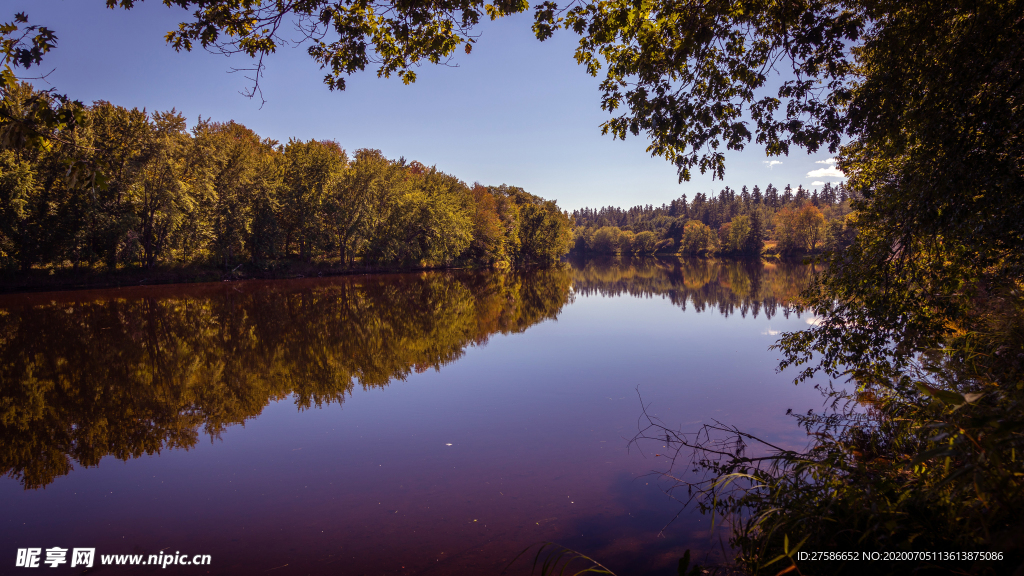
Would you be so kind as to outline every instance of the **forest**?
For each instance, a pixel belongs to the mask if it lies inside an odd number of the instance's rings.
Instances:
[[[320,264],[338,270],[370,266],[424,267],[465,266],[510,266],[552,263],[569,250],[572,222],[554,201],[545,200],[514,186],[470,186],[453,176],[414,161],[387,159],[379,150],[359,149],[350,156],[336,141],[322,140],[276,142],[240,124],[201,118],[190,127],[178,111],[149,112],[100,101],[81,109],[74,128],[45,146],[11,146],[0,148],[0,267],[11,275],[33,271],[91,271],[199,265],[232,269],[242,265],[264,270],[288,261]],[[3,112],[16,119],[31,117],[36,102],[53,98],[20,83],[3,94]],[[26,137],[10,131],[20,125],[8,121],[6,138]]]
[[[658,207],[639,205],[625,210],[617,207],[585,208],[571,213],[575,224],[573,250],[577,254],[636,254],[675,253],[691,255],[725,255],[757,258],[763,255],[802,255],[836,251],[850,244],[854,234],[852,202],[859,196],[841,184],[825,183],[821,190],[808,191],[799,185],[795,190],[788,184],[782,192],[769,183],[763,192],[757,184],[751,189],[744,185],[739,192],[725,186],[717,196],[697,193],[691,202],[686,195]]]

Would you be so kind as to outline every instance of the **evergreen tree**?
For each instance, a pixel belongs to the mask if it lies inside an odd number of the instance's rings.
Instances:
[[[760,255],[763,249],[765,232],[760,209],[755,209],[750,213],[749,220],[750,229],[742,249],[747,255]]]
[[[784,190],[784,192],[781,198],[781,206],[786,206],[793,201],[793,194],[791,186],[788,183]]]

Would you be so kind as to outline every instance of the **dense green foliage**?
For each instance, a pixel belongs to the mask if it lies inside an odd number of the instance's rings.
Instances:
[[[1024,436],[1024,231],[1024,169],[1020,135],[1024,122],[1024,5],[1020,2],[722,2],[690,5],[605,3],[581,7],[578,18],[588,18],[585,39],[610,63],[605,103],[629,105],[631,112],[610,123],[618,135],[645,129],[655,142],[653,147],[684,169],[695,164],[720,170],[715,143],[739,147],[753,136],[739,113],[749,103],[758,139],[774,154],[794,143],[811,150],[852,138],[837,157],[853,191],[860,195],[820,278],[803,297],[818,317],[809,330],[783,335],[781,368],[798,367],[797,381],[816,379],[829,401],[825,411],[798,416],[811,441],[805,451],[769,445],[730,425],[710,426],[694,435],[659,429],[657,437],[685,446],[691,473],[682,483],[709,513],[730,519],[739,562],[750,572],[862,573],[864,562],[802,562],[793,552],[799,542],[805,551],[965,551],[998,553],[997,557],[966,561],[915,555],[906,561],[870,563],[871,572],[956,571],[963,573],[1011,573],[1024,564],[1024,493],[1022,489]],[[773,62],[791,64],[795,73],[774,98],[755,96]],[[683,148],[712,142],[712,151],[702,157]],[[785,120],[766,112],[785,111]]]
[[[269,403],[292,396],[298,409],[343,401],[357,387],[380,387],[432,368],[437,370],[461,357],[469,346],[486,344],[490,335],[516,333],[556,316],[571,298],[571,273],[563,266],[506,272],[430,273],[220,285],[133,288],[119,291],[116,298],[77,293],[19,297],[0,308],[0,473],[16,479],[29,489],[44,486],[78,466],[95,466],[108,454],[124,460],[175,448],[191,448],[203,434],[215,437],[228,427],[258,416]]]
[[[201,120],[188,130],[185,119],[175,111],[151,113],[98,102],[85,109],[80,123],[66,134],[73,146],[0,149],[0,267],[7,270],[151,267],[157,265],[206,264],[232,267],[244,262],[259,266],[284,258],[332,262],[344,267],[355,263],[409,266],[441,266],[460,263],[512,265],[554,262],[568,250],[572,223],[553,201],[546,201],[515,187],[469,187],[455,177],[415,162],[391,161],[374,150],[358,150],[352,159],[334,141],[290,141],[284,145],[261,137],[242,125]],[[67,169],[68,157],[101,167],[103,184],[82,186]],[[39,94],[23,83],[4,92],[4,106],[20,111]]]
[[[1024,465],[1019,455],[1024,446],[1024,171],[1021,132],[1024,127],[1024,49],[1024,5],[1020,2],[956,2],[927,4],[877,14],[881,24],[867,36],[857,55],[865,77],[853,90],[849,120],[859,137],[842,152],[841,165],[867,199],[859,203],[854,244],[833,258],[834,264],[807,298],[823,321],[807,333],[787,335],[781,342],[785,366],[804,366],[801,380],[818,371],[833,377],[848,375],[858,383],[858,398],[872,407],[863,423],[844,411],[829,419],[814,418],[804,423],[831,435],[810,451],[811,470],[821,471],[820,484],[841,497],[833,510],[820,501],[805,502],[806,530],[841,545],[851,534],[895,548],[926,547],[930,543],[955,548],[1004,552],[1006,563],[971,566],[975,572],[1013,570],[1024,563]],[[823,528],[825,515],[847,518],[848,533]],[[872,513],[853,504],[861,500],[872,502]],[[904,71],[897,79],[888,73],[896,67]]]
[[[627,210],[615,207],[575,210],[572,215],[576,225],[573,249],[579,253],[621,253],[625,254],[678,253],[694,255],[725,254],[758,258],[767,247],[769,252],[789,255],[814,253],[826,248],[837,248],[847,245],[852,232],[847,224],[851,211],[851,200],[856,199],[844,185],[834,186],[826,183],[820,192],[817,188],[810,192],[799,185],[795,191],[788,184],[782,193],[770,183],[763,192],[755,185],[751,191],[745,185],[738,193],[726,186],[716,197],[698,193],[691,203],[685,195],[662,206],[636,206]]]

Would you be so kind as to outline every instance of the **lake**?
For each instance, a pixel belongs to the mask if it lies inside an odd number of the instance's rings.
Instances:
[[[690,430],[716,420],[795,448],[806,445],[807,437],[787,413],[821,406],[821,397],[810,385],[793,386],[793,374],[775,372],[778,354],[768,349],[781,332],[801,330],[813,319],[791,305],[814,271],[809,266],[672,259],[576,261],[554,268],[505,273],[464,271],[147,287],[0,296],[0,498],[0,574],[14,572],[16,550],[90,547],[100,555],[209,554],[209,566],[169,566],[162,574],[499,574],[520,551],[539,542],[554,541],[597,558],[619,574],[673,574],[677,559],[689,548],[700,558],[716,558],[728,533],[710,530],[709,518],[680,510],[656,472],[667,469],[656,444],[631,444],[646,412],[671,427]],[[153,574],[155,566],[104,570]],[[529,562],[519,560],[508,573],[529,573]],[[73,573],[68,562],[52,573]]]

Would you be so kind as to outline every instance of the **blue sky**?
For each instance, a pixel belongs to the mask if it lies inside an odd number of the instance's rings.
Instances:
[[[58,48],[43,60],[48,84],[85,103],[103,99],[122,106],[161,110],[177,108],[193,123],[198,116],[241,122],[262,135],[286,142],[288,138],[337,140],[345,149],[377,148],[393,159],[401,156],[435,166],[470,183],[518,185],[570,210],[584,206],[661,204],[686,193],[691,200],[696,193],[772,183],[778,187],[841,180],[811,171],[829,169],[827,151],[809,156],[800,150],[787,157],[768,159],[757,145],[728,155],[724,182],[699,174],[679,185],[674,167],[662,159],[649,157],[643,136],[622,141],[601,135],[599,125],[610,116],[600,109],[599,79],[591,77],[573,59],[576,37],[563,31],[542,44],[531,35],[529,14],[484,23],[478,30],[482,36],[471,55],[458,55],[456,67],[424,66],[417,70],[417,83],[407,86],[397,79],[378,79],[372,69],[349,78],[346,92],[330,92],[322,83],[323,73],[301,48],[283,48],[266,60],[267,70],[261,85],[265,104],[239,94],[251,84],[241,74],[228,71],[250,65],[242,56],[226,57],[201,51],[177,53],[162,40],[165,33],[187,18],[187,13],[150,0],[129,11],[105,9],[103,0],[7,0],[0,20],[9,21],[17,11],[27,12],[31,22],[55,29],[59,39]]]

